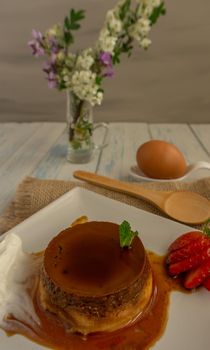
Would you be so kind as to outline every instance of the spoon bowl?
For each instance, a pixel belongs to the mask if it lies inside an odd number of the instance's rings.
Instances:
[[[209,219],[210,215],[210,204],[209,200],[198,194],[193,192],[185,191],[178,191],[170,194],[166,200],[164,204],[164,208],[167,215],[181,222],[193,224],[200,224],[204,222]]]
[[[169,182],[180,181],[185,180],[195,172],[201,169],[209,169],[210,171],[210,163],[203,161],[198,161],[198,162],[191,164],[188,165],[186,171],[186,173],[181,177],[173,179],[163,179],[151,178],[144,174],[138,166],[136,165],[131,166],[130,170],[130,174],[132,178],[138,181],[144,181],[163,182]]]
[[[199,224],[203,223],[210,218],[210,201],[204,197],[196,193],[188,191],[158,191],[146,189],[141,185],[124,182],[114,179],[88,172],[79,170],[74,172],[74,177],[88,182],[92,184],[119,192],[128,194],[135,197],[146,200],[156,206],[170,217],[178,221],[189,224]]]

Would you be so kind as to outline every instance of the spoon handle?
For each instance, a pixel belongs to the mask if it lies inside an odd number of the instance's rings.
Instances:
[[[167,191],[158,191],[150,190],[143,188],[143,186],[133,184],[114,179],[88,172],[79,170],[74,172],[74,177],[88,182],[95,185],[105,188],[117,191],[118,192],[125,193],[133,196],[137,198],[143,199],[153,204],[159,208],[164,211],[164,203],[166,199],[171,193]]]
[[[203,161],[199,161],[197,162],[192,164],[188,166],[188,172],[191,172],[189,173],[196,171],[200,169],[209,169],[210,171],[210,163],[208,162]]]

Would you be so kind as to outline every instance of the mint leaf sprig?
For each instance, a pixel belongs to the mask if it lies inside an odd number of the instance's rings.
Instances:
[[[134,237],[137,236],[138,236],[138,231],[135,231],[135,232],[131,230],[131,226],[127,221],[123,221],[119,227],[120,243],[120,247],[123,248],[131,248],[131,245]]]
[[[204,234],[208,236],[210,239],[210,218],[204,223],[203,228],[202,230]]]

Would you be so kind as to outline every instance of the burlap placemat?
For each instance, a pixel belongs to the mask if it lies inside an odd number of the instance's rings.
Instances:
[[[28,177],[18,186],[14,200],[4,213],[0,220],[0,233],[3,233],[16,225],[63,194],[77,186],[82,187],[127,204],[162,216],[165,215],[156,208],[142,200],[126,195],[94,186],[86,183],[78,182],[54,180],[44,180]],[[138,184],[143,187],[159,190],[187,190],[196,192],[210,199],[210,178],[205,178],[200,180],[188,183],[181,182],[161,183],[150,183]]]

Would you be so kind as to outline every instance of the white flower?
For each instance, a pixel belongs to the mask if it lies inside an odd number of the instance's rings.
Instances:
[[[108,27],[111,32],[111,33],[115,35],[120,33],[122,29],[122,22],[118,19],[117,19],[115,15],[115,11],[113,10],[109,10],[107,13],[106,18],[106,22],[105,22],[107,27]]]
[[[71,86],[71,79],[72,75],[68,68],[64,67],[61,72],[60,75],[61,75],[61,79],[65,82],[65,86],[68,88],[72,87]]]
[[[148,19],[144,18],[140,18],[136,23],[129,28],[129,33],[131,37],[139,42],[139,44],[141,43],[142,39],[144,39],[149,32],[151,28],[150,26],[150,22]]]
[[[100,91],[98,91],[99,87],[96,83],[96,74],[90,71],[80,70],[82,71],[75,71],[72,77],[71,82],[71,88],[76,95],[82,100],[84,100],[88,101],[93,105],[97,104],[101,104],[103,97],[103,93]]]
[[[139,17],[143,15],[148,16],[150,16],[155,8],[159,6],[161,4],[161,0],[138,0],[140,6],[139,7],[137,14]]]
[[[91,105],[101,105],[101,103],[103,99],[103,93],[100,91],[95,94],[97,95],[92,96],[91,100],[90,101]]]
[[[132,25],[129,29],[129,34],[132,38],[137,40],[138,41],[140,37],[138,31],[137,27],[136,25]]]
[[[61,52],[58,52],[57,56],[57,60],[60,62],[61,62],[65,59],[65,55],[63,51],[59,51]]]
[[[144,36],[148,34],[151,28],[150,25],[150,20],[145,18],[141,18],[136,22],[136,26],[138,31],[140,35]]]
[[[161,2],[161,0],[152,0],[154,8],[155,7],[156,7],[160,6]]]
[[[151,40],[150,39],[145,37],[145,39],[144,37],[141,41],[140,39],[139,45],[143,48],[146,49],[150,46],[151,42]]]
[[[123,6],[125,2],[125,0],[119,0],[115,7],[115,9],[117,9],[121,8],[122,4]]]
[[[137,0],[137,3],[146,7],[147,6],[153,6],[153,8],[156,7],[158,7],[161,3],[163,1],[159,0]]]
[[[75,64],[76,56],[75,54],[69,53],[68,54],[65,59],[65,65],[68,69],[68,71],[72,72],[73,69]]]
[[[76,63],[76,69],[83,70],[88,70],[90,69],[94,62],[93,53],[91,49],[89,49],[82,51],[83,52],[79,55],[78,55]]]
[[[109,30],[106,28],[104,28],[100,33],[98,41],[97,46],[100,51],[108,52],[112,55],[117,41],[117,37],[113,36],[111,36]]]
[[[111,54],[112,54],[114,50],[116,44],[117,38],[113,37],[110,36],[110,37],[105,38],[101,45],[102,52],[103,51],[107,52]]]
[[[62,36],[62,29],[60,25],[58,24],[55,25],[47,31],[46,31],[45,35],[48,37],[58,37]]]
[[[75,61],[76,55],[71,53],[68,53],[67,58],[68,60],[74,62]]]

